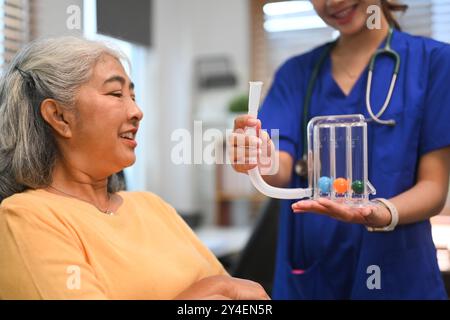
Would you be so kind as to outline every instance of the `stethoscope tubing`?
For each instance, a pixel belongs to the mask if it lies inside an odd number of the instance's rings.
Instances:
[[[385,47],[376,51],[371,58],[369,66],[368,76],[366,90],[366,109],[371,119],[366,119],[366,122],[374,122],[381,125],[395,126],[396,122],[392,119],[384,120],[380,118],[385,112],[390,104],[397,80],[400,67],[401,59],[399,54],[391,48],[391,43],[393,31],[393,27],[391,25],[386,42]],[[375,67],[376,59],[383,54],[388,56],[395,60],[395,64],[390,85],[386,98],[380,110],[377,114],[374,114],[370,99],[373,75]],[[320,69],[328,55],[336,43],[336,41],[329,44],[320,57],[313,70],[310,81],[309,81],[306,94],[303,103],[303,128],[302,132],[303,136],[303,147],[302,158],[298,160],[295,169],[296,173],[304,178],[307,172],[307,168],[302,168],[306,165],[307,153],[307,126],[308,122],[310,105],[314,87],[314,84],[318,76]]]

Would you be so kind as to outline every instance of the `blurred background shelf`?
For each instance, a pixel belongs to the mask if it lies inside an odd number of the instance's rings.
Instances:
[[[227,226],[235,224],[252,224],[254,221],[261,207],[262,203],[267,200],[267,197],[259,193],[252,185],[249,178],[246,174],[235,172],[231,165],[227,164],[220,164],[216,166],[216,188],[215,192],[216,212],[216,223],[220,226]],[[246,215],[245,217],[241,215]]]

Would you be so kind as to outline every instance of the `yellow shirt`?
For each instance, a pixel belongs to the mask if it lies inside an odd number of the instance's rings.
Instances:
[[[195,282],[208,276],[227,273],[223,267],[209,250],[204,246],[171,206],[153,194],[142,192],[118,192],[124,201],[114,216],[104,214],[88,203],[72,198],[56,195],[43,190],[30,190],[5,199],[0,205],[0,299],[171,299]]]

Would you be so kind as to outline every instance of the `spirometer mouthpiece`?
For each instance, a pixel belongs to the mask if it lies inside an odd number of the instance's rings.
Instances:
[[[299,199],[313,196],[312,195],[312,190],[308,189],[298,188],[292,189],[279,188],[271,186],[264,181],[259,171],[258,166],[248,171],[250,179],[252,183],[258,191],[269,197],[273,198],[284,199]],[[257,117],[258,108],[259,108],[261,90],[263,82],[250,82],[249,101],[249,110],[248,114]],[[255,128],[247,128],[246,131],[248,133],[256,136],[256,132]]]

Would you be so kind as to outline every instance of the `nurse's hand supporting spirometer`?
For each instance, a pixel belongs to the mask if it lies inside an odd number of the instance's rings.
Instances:
[[[450,147],[446,147],[426,153],[420,157],[417,174],[417,182],[413,187],[388,200],[397,208],[399,217],[398,224],[407,224],[425,220],[440,213],[445,204],[448,192],[450,165]],[[383,206],[370,207],[366,208],[351,208],[342,204],[331,201],[327,199],[320,199],[316,201],[310,200],[298,202],[292,205],[292,209],[297,213],[306,212],[317,212],[343,221],[363,224],[374,227],[381,227],[389,225],[391,217],[388,209]]]
[[[381,227],[389,225],[391,221],[391,215],[388,209],[381,205],[375,204],[371,206],[361,208],[353,207],[324,198],[320,198],[317,200],[304,200],[297,202],[292,205],[292,208],[295,213],[313,212],[327,215],[338,220],[350,223],[358,223],[373,227]]]

